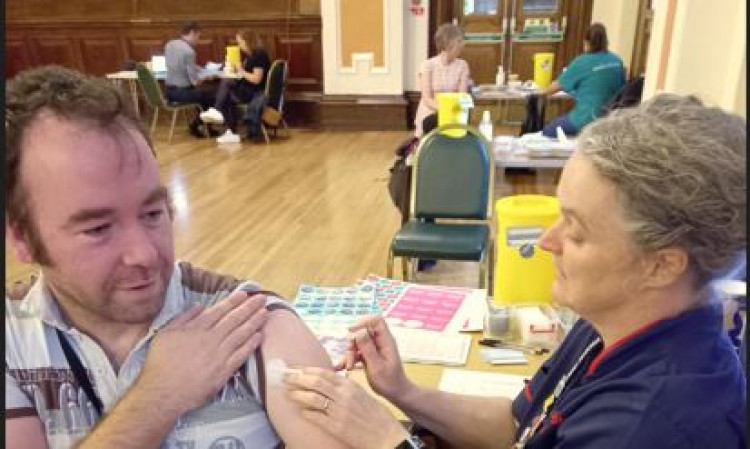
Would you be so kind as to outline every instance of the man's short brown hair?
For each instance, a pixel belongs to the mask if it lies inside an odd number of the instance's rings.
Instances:
[[[17,227],[28,239],[33,259],[41,265],[50,265],[51,261],[39,235],[38,229],[32,216],[27,192],[22,183],[20,171],[23,154],[23,143],[27,131],[43,113],[50,113],[65,120],[90,124],[114,132],[132,127],[142,135],[153,152],[151,140],[143,125],[132,109],[131,104],[117,88],[103,78],[89,77],[81,73],[60,66],[50,65],[24,71],[6,83],[6,142],[7,206],[6,217],[7,223]]]

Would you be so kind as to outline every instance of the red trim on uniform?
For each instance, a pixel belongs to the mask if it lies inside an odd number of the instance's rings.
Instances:
[[[643,326],[637,329],[631,333],[621,338],[598,354],[587,368],[585,376],[589,376],[593,374],[598,367],[609,354],[619,347],[639,336],[665,320],[658,320]]]
[[[550,414],[550,425],[554,427],[558,426],[563,422],[564,418],[561,412],[557,411],[552,411]]]
[[[524,388],[524,393],[527,400],[527,401],[531,402],[532,400],[532,393],[530,387],[530,382],[527,382]]]

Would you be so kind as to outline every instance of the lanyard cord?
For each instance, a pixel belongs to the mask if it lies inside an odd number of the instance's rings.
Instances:
[[[601,338],[597,338],[584,349],[581,355],[571,369],[560,378],[553,391],[553,399],[543,411],[535,425],[530,425],[525,428],[514,447],[520,449],[524,448],[526,444],[529,440],[542,425],[543,422],[551,411],[564,391],[570,379],[578,370],[586,358],[601,342]]]
[[[56,329],[59,341],[68,364],[72,371],[75,378],[96,410],[98,416],[102,416],[103,412],[103,405],[101,400],[95,392],[82,364],[80,360],[68,341],[65,335],[58,329]]]

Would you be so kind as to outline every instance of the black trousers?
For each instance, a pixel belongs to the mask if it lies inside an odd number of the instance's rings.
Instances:
[[[204,110],[207,109],[213,105],[215,100],[217,87],[214,83],[207,83],[199,86],[191,86],[183,87],[167,86],[166,91],[166,97],[168,101],[178,103],[199,103]]]

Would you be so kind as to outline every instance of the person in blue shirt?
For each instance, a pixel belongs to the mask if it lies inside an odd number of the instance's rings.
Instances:
[[[392,335],[382,317],[369,317],[352,329],[359,332],[344,366],[362,360],[372,389],[402,410],[411,420],[454,447],[574,448],[579,449],[745,448],[746,385],[742,366],[723,326],[721,307],[712,282],[731,272],[746,244],[746,119],[703,104],[695,98],[662,93],[637,107],[620,109],[588,125],[577,140],[578,146],[563,170],[557,190],[562,216],[543,234],[538,245],[553,254],[557,275],[553,287],[554,301],[581,316],[563,341],[515,399],[465,396],[422,387],[407,379]],[[305,409],[303,416],[354,448],[416,447],[395,418],[355,382],[315,368],[304,368],[301,373],[287,373],[288,395]]]
[[[624,66],[620,57],[608,50],[608,41],[605,27],[599,23],[594,23],[589,28],[584,37],[584,47],[585,53],[575,58],[556,80],[539,93],[543,96],[550,96],[562,90],[571,95],[575,101],[575,105],[571,111],[554,119],[544,126],[542,134],[548,137],[555,137],[557,127],[561,127],[562,131],[569,136],[577,135],[585,125],[602,115],[604,105],[624,86],[626,79]]]

